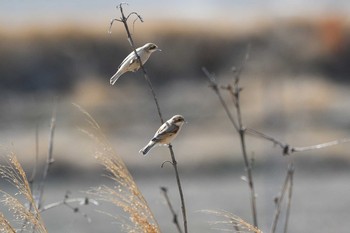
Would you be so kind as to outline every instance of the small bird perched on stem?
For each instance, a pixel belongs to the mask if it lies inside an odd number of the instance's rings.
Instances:
[[[119,66],[117,72],[111,77],[110,82],[111,86],[112,84],[113,86],[120,76],[127,72],[133,72],[137,71],[140,67],[140,65],[137,56],[136,56],[134,51],[133,51],[125,58]],[[145,64],[149,58],[152,53],[156,51],[160,51],[162,50],[158,48],[158,46],[153,43],[148,43],[143,46],[136,49],[136,51],[141,60],[142,64]]]
[[[152,147],[153,148],[156,144],[165,145],[169,145],[174,138],[176,137],[185,121],[183,116],[179,115],[175,115],[163,124],[157,131],[154,136],[150,141],[144,148],[139,151],[139,153],[143,153],[141,154],[146,155]]]

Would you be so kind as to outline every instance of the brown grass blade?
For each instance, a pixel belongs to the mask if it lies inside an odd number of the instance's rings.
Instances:
[[[7,233],[16,233],[15,229],[13,228],[9,222],[1,212],[0,214],[0,232]]]
[[[243,233],[263,233],[261,230],[248,223],[241,218],[233,214],[226,211],[204,210],[202,210],[198,212],[200,212],[220,217],[224,220],[210,222],[212,223],[210,224],[216,226],[220,225],[224,225],[223,227],[228,225],[231,227],[229,228],[214,228],[224,231],[229,231]]]
[[[34,199],[25,173],[15,154],[11,151],[6,157],[7,161],[7,165],[0,165],[0,174],[2,178],[6,180],[13,185],[17,189],[17,193],[13,196],[1,190],[0,191],[2,195],[0,198],[0,203],[9,208],[9,211],[12,212],[15,221],[25,221],[29,224],[26,225],[27,229],[29,227],[37,232],[44,233],[48,233],[42,220]],[[26,201],[33,208],[29,209],[26,204],[20,202],[20,196],[24,197]]]
[[[121,221],[120,220],[122,228],[125,232],[150,233],[159,233],[160,231],[158,224],[155,219],[151,210],[123,161],[114,150],[105,136],[102,132],[98,124],[91,115],[79,106],[77,106],[85,116],[89,126],[89,129],[83,129],[81,130],[94,140],[96,144],[94,155],[97,160],[105,169],[108,173],[107,176],[115,182],[114,188],[103,185],[92,189],[87,193],[97,197],[97,199],[110,203],[122,209],[126,213],[128,214],[129,222]],[[114,216],[118,221],[121,217]]]

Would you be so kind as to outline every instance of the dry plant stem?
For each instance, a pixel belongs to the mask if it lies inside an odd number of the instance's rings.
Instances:
[[[274,217],[271,229],[271,233],[275,233],[279,217],[281,209],[281,204],[283,200],[284,196],[287,191],[288,184],[290,185],[288,186],[291,187],[290,182],[292,176],[294,172],[294,168],[292,163],[290,163],[288,167],[288,169],[286,177],[280,194],[277,200]],[[290,190],[292,188],[290,188],[288,189]],[[291,196],[291,193],[290,194]]]
[[[36,176],[38,163],[39,151],[39,128],[37,123],[35,131],[35,161],[32,172],[31,176],[28,181],[30,185],[31,188],[31,190]]]
[[[39,185],[38,207],[39,211],[40,210],[42,206],[43,196],[45,186],[45,182],[47,177],[47,175],[51,166],[54,161],[53,156],[53,148],[54,136],[56,124],[56,103],[53,108],[50,127],[49,144],[48,152],[47,157],[47,161],[46,161],[43,173],[42,179]]]
[[[291,169],[290,172],[289,183],[288,196],[287,205],[286,216],[284,228],[284,233],[287,233],[289,219],[291,206],[292,192],[293,187],[293,183],[294,169]],[[291,166],[293,166],[292,164]]]
[[[143,21],[141,16],[137,13],[135,12],[131,12],[126,18],[125,16],[122,5],[124,4],[122,3],[117,6],[120,10],[121,14],[121,18],[119,19],[114,19],[111,21],[110,28],[112,27],[114,21],[117,21],[122,22],[125,28],[127,34],[128,40],[139,62],[140,66],[140,67],[143,72],[144,77],[147,82],[150,89],[152,93],[153,98],[157,108],[158,114],[162,125],[164,121],[157,98],[150,79],[143,65],[139,56],[136,51],[136,48],[131,35],[127,21],[131,15],[136,15],[141,22]],[[181,206],[183,218],[184,228],[184,232],[186,233],[188,232],[187,227],[187,221],[185,203],[182,189],[178,171],[177,167],[177,163],[172,147],[172,145],[169,145],[169,149],[172,161],[172,164],[174,168],[180,197],[181,201]]]
[[[242,121],[239,97],[240,89],[238,85],[239,81],[238,77],[235,81],[235,91],[233,92],[231,86],[228,86],[232,92],[234,96],[234,101],[238,120],[238,124],[235,120],[222,96],[218,85],[215,79],[214,75],[208,72],[207,68],[201,68],[209,80],[211,86],[214,91],[217,95],[230,121],[236,130],[239,134],[241,143],[241,147],[244,161],[245,169],[247,173],[248,183],[250,189],[251,197],[250,199],[251,203],[251,208],[254,226],[258,227],[257,217],[256,202],[256,198],[254,184],[253,179],[251,162],[249,161],[248,156],[246,151],[245,134],[245,129],[242,123]]]
[[[16,230],[12,227],[10,223],[1,212],[0,215],[0,232],[12,233],[16,233]]]
[[[179,224],[178,220],[177,215],[172,205],[167,192],[168,192],[167,188],[165,187],[161,187],[161,190],[163,194],[168,206],[171,213],[173,217],[173,222],[175,225],[179,233],[182,233],[182,230]]]
[[[251,128],[246,128],[245,130],[248,135],[254,136],[271,142],[276,145],[277,145],[282,149],[283,153],[283,155],[287,155],[298,152],[302,152],[326,148],[328,147],[350,142],[350,138],[345,138],[331,141],[319,144],[309,146],[299,147],[295,147],[281,141],[273,137],[263,133]]]
[[[96,197],[101,201],[109,203],[122,209],[130,217],[126,219],[103,212],[109,216],[112,216],[120,222],[122,229],[126,232],[160,233],[160,230],[158,224],[153,214],[138,187],[123,161],[113,149],[111,145],[101,130],[100,126],[98,124],[92,117],[92,116],[79,106],[76,105],[85,116],[88,124],[88,129],[81,128],[80,130],[88,135],[95,143],[94,156],[102,166],[103,165],[107,173],[106,176],[116,183],[111,187],[104,185],[90,189],[87,193]]]
[[[247,174],[248,178],[248,182],[251,192],[250,191],[251,197],[251,205],[253,217],[253,222],[255,227],[258,227],[257,217],[256,202],[256,198],[255,189],[253,181],[252,168],[252,164],[249,160],[246,149],[245,134],[245,127],[243,126],[241,110],[240,103],[240,95],[241,89],[239,86],[239,76],[242,70],[243,64],[242,64],[237,74],[235,81],[234,88],[234,92],[231,87],[232,86],[228,86],[228,89],[232,95],[233,99],[234,97],[234,101],[238,122],[240,139],[241,143],[241,147],[244,160],[245,167]]]
[[[86,218],[88,222],[91,222],[91,218],[85,213],[81,212],[80,208],[72,206],[71,203],[78,203],[81,205],[87,205],[91,203],[95,204],[93,205],[98,205],[98,203],[96,200],[90,199],[86,197],[82,198],[69,198],[66,194],[64,200],[48,204],[42,207],[39,211],[41,213],[48,210],[64,205],[65,206],[72,210],[74,213],[78,213],[80,214],[85,218]]]
[[[188,232],[187,227],[187,222],[186,211],[184,198],[182,188],[181,183],[177,166],[177,162],[175,158],[175,153],[174,155],[173,149],[171,144],[168,145],[171,156],[172,161],[172,165],[173,165],[176,177],[178,187],[179,191],[180,199],[182,204],[181,206],[183,218],[184,224],[184,232],[186,233]]]
[[[176,177],[177,184],[179,192],[181,203],[181,208],[183,217],[184,231],[186,233],[188,232],[187,225],[187,220],[185,202],[184,197],[182,189],[181,183],[177,166],[177,163],[173,149],[171,144],[168,145],[172,161],[172,165],[174,169]]]
[[[147,82],[150,89],[152,93],[153,98],[156,105],[161,124],[165,123],[164,122],[158,101],[156,94],[153,88],[153,86],[144,66],[143,65],[139,56],[136,51],[136,48],[132,37],[129,28],[127,21],[131,15],[136,15],[141,22],[143,22],[142,18],[138,13],[134,12],[130,13],[126,18],[125,16],[122,5],[124,4],[122,3],[117,6],[120,10],[121,14],[121,18],[119,19],[113,19],[110,24],[110,29],[112,26],[114,21],[118,21],[122,23],[123,23],[124,26],[127,34],[128,40],[137,58],[139,63],[145,79]]]
[[[222,96],[215,78],[205,67],[202,67],[202,70],[209,80],[210,86],[214,91],[218,97],[230,121],[238,133],[239,130],[239,127],[235,120],[234,119],[227,105]]]
[[[24,171],[22,167],[14,153],[12,151],[7,155],[8,159],[8,165],[0,165],[0,172],[1,176],[13,185],[17,189],[17,193],[13,196],[1,190],[0,189],[1,195],[0,202],[9,208],[13,215],[14,219],[18,220],[22,220],[29,224],[33,231],[34,232],[48,233],[45,227],[38,209],[36,205],[35,200],[31,191],[28,180]],[[19,195],[23,197],[32,207],[32,211],[28,209],[27,204],[20,201],[18,197]],[[29,231],[29,228],[25,229],[25,230]]]
[[[236,94],[236,108],[238,120],[239,128],[239,132],[241,144],[242,153],[243,155],[246,172],[247,172],[248,180],[249,187],[251,191],[250,193],[251,195],[251,205],[253,217],[253,222],[255,227],[258,227],[257,217],[256,202],[256,198],[254,185],[253,181],[252,168],[251,162],[249,161],[246,149],[245,134],[245,130],[242,121],[240,106],[239,95],[240,92],[237,87]]]
[[[95,205],[99,205],[99,204],[96,200],[89,198],[85,197],[81,198],[71,198],[65,197],[64,200],[48,204],[42,207],[39,211],[40,213],[46,211],[60,206],[63,205],[71,203],[80,203],[81,206],[83,202],[83,205],[87,205],[91,203],[92,203]]]

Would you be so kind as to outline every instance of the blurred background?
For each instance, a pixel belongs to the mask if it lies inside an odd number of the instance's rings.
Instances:
[[[246,126],[262,131],[294,146],[307,146],[350,136],[350,93],[349,89],[350,61],[350,31],[349,24],[350,2],[345,0],[251,1],[148,1],[134,0],[124,7],[126,13],[136,11],[144,18],[144,24],[138,21],[130,25],[135,43],[138,47],[148,42],[155,42],[163,51],[154,54],[145,66],[154,85],[164,117],[168,119],[174,114],[183,114],[189,123],[184,126],[180,136],[173,143],[179,165],[187,207],[190,232],[215,232],[207,221],[214,219],[195,211],[203,209],[226,210],[252,222],[248,186],[240,178],[245,174],[238,136],[235,132],[201,70],[203,66],[217,75],[218,82],[222,84],[232,83],[232,67],[241,65],[247,46],[251,45],[250,56],[241,76],[243,121]],[[147,158],[137,153],[149,140],[159,126],[159,120],[150,90],[141,72],[124,74],[113,87],[108,80],[116,71],[120,63],[131,51],[123,26],[117,22],[113,25],[111,34],[107,33],[111,19],[120,17],[116,1],[72,1],[14,0],[0,2],[0,144],[5,148],[15,151],[27,172],[31,174],[35,159],[35,131],[39,131],[39,156],[38,179],[47,154],[50,118],[55,102],[57,107],[57,122],[54,145],[55,162],[50,171],[45,191],[45,203],[62,200],[68,190],[72,196],[85,196],[81,191],[110,182],[100,175],[104,172],[92,157],[93,142],[78,129],[85,120],[84,116],[72,103],[80,105],[94,117],[130,170],[159,222],[163,232],[175,232],[170,213],[159,190],[159,186],[167,186],[178,214],[180,210],[176,183],[171,166],[160,167],[163,162],[170,159],[167,148],[161,147],[152,150]],[[280,149],[265,141],[249,137],[247,144],[248,154],[254,158],[254,173],[257,196],[259,226],[265,232],[269,231],[274,211],[273,199],[281,189],[288,163],[292,160],[296,166],[289,232],[349,232],[350,158],[348,144],[282,157]],[[49,232],[110,232],[117,227],[113,220],[94,211],[94,206],[83,208],[92,218],[92,224],[86,224],[86,219],[64,207],[48,211],[43,214]],[[12,190],[8,184],[1,181],[1,190]],[[113,211],[109,206],[102,204],[99,209]],[[231,96],[225,95],[227,102],[232,104]]]

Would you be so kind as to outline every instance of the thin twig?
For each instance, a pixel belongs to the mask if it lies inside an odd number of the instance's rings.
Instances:
[[[245,169],[247,174],[248,184],[250,189],[251,201],[251,208],[254,226],[258,228],[257,216],[256,201],[256,197],[253,179],[252,170],[252,166],[251,162],[248,157],[246,149],[245,134],[246,131],[242,121],[242,117],[240,103],[240,93],[242,89],[239,87],[240,75],[246,62],[249,57],[249,51],[250,47],[248,45],[247,51],[244,58],[242,63],[237,72],[235,72],[234,81],[234,87],[227,85],[224,89],[228,90],[233,98],[234,105],[236,110],[237,122],[234,118],[222,96],[219,87],[213,74],[209,73],[206,68],[201,68],[209,80],[210,86],[214,91],[217,95],[230,121],[235,129],[239,133],[240,138],[242,153],[244,161]]]
[[[244,166],[245,166],[248,178],[248,182],[250,190],[250,198],[253,217],[253,222],[255,227],[258,227],[258,222],[256,206],[256,197],[253,179],[252,166],[252,164],[248,157],[246,144],[245,139],[245,128],[243,125],[241,108],[240,99],[241,88],[239,86],[240,75],[243,69],[246,59],[248,59],[248,49],[247,52],[240,69],[238,74],[236,74],[234,86],[234,91],[230,88],[231,93],[235,100],[234,102],[236,110],[238,122],[239,130],[238,132],[240,137],[241,145],[242,152],[244,161]]]
[[[327,147],[334,146],[339,144],[346,143],[350,142],[350,138],[345,138],[341,139],[328,142],[315,145],[302,147],[292,147],[291,150],[292,154],[294,152],[302,152],[311,150],[322,149]]]
[[[214,91],[217,95],[230,121],[236,130],[237,131],[239,131],[239,129],[238,125],[234,119],[227,105],[222,96],[217,83],[214,75],[209,72],[205,67],[202,67],[202,70],[209,80],[210,84],[210,86]]]
[[[179,224],[178,220],[177,215],[172,205],[167,192],[168,192],[167,188],[165,187],[161,187],[161,190],[163,194],[168,206],[171,213],[173,217],[173,222],[176,226],[177,229],[179,233],[182,233],[182,230]]]
[[[255,137],[264,139],[271,142],[275,145],[278,145],[283,150],[282,154],[284,155],[288,155],[290,152],[290,147],[289,145],[278,140],[270,136],[258,131],[254,129],[250,128],[247,127],[245,130],[248,135],[255,136]]]
[[[64,200],[48,204],[44,206],[40,209],[40,213],[63,205],[67,207],[73,211],[74,213],[78,213],[82,215],[85,219],[86,218],[88,222],[91,222],[91,218],[85,213],[80,210],[80,208],[72,206],[71,203],[79,203],[79,205],[88,205],[92,203],[92,204],[97,205],[99,204],[96,200],[85,197],[83,198],[69,198],[68,193],[64,196]]]
[[[283,155],[288,155],[297,152],[303,152],[313,150],[321,149],[341,144],[350,142],[350,138],[345,138],[331,141],[319,144],[309,146],[299,147],[295,147],[281,141],[273,137],[263,133],[251,128],[246,128],[245,130],[249,135],[264,139],[270,141],[276,145],[278,145],[283,151]]]
[[[127,36],[129,43],[133,50],[135,55],[137,58],[139,63],[145,79],[147,82],[152,94],[154,102],[155,102],[159,118],[160,118],[161,124],[165,123],[164,122],[159,103],[155,92],[153,86],[144,66],[143,65],[139,56],[136,51],[136,48],[127,23],[128,18],[132,15],[136,15],[140,20],[142,23],[143,21],[142,17],[137,13],[135,12],[130,13],[127,18],[125,17],[123,9],[123,3],[119,4],[118,7],[116,7],[120,9],[121,17],[120,19],[115,19],[111,21],[111,23],[110,28],[111,28],[114,21],[117,21],[123,23],[125,29],[127,34]],[[172,161],[173,169],[174,167],[178,187],[181,203],[182,214],[183,218],[184,230],[185,233],[188,233],[187,226],[187,221],[185,203],[182,189],[177,166],[177,162],[173,151],[171,143],[169,146],[169,150]]]
[[[287,203],[287,207],[285,221],[284,229],[284,233],[287,233],[289,219],[291,206],[292,195],[293,183],[294,169],[292,169],[290,170],[289,183],[288,198]],[[293,164],[290,165],[293,166]]]
[[[249,57],[250,46],[248,46],[246,53],[241,65],[236,73],[235,77],[234,78],[234,88],[233,90],[229,84],[228,89],[230,91],[232,98],[233,96],[238,122],[239,130],[238,132],[240,136],[241,146],[245,167],[247,174],[248,178],[248,182],[250,189],[251,199],[251,205],[253,218],[253,222],[255,227],[258,227],[257,217],[256,202],[256,196],[252,172],[252,165],[251,161],[249,161],[248,155],[246,150],[245,133],[245,128],[243,124],[242,117],[240,102],[240,94],[242,89],[239,87],[240,76],[246,62]]]
[[[97,201],[93,199],[85,197],[83,198],[70,198],[66,197],[63,201],[60,201],[48,204],[43,206],[40,210],[40,212],[44,212],[51,209],[58,207],[65,204],[74,203],[78,203],[81,205],[87,205],[91,203],[95,205],[99,205]]]
[[[178,187],[181,203],[182,215],[183,215],[184,227],[184,229],[185,233],[187,233],[188,232],[187,227],[187,221],[185,204],[184,197],[182,189],[181,183],[177,166],[177,162],[175,156],[172,145],[170,144],[168,145],[172,161],[172,165],[173,165],[176,177],[176,179]]]
[[[47,157],[47,161],[46,161],[43,173],[42,179],[39,185],[38,207],[39,211],[41,208],[43,199],[43,195],[45,186],[46,179],[50,168],[53,162],[54,162],[53,155],[53,148],[54,136],[56,124],[56,102],[55,102],[52,113],[50,128],[49,141],[49,145]]]
[[[30,185],[31,190],[33,185],[33,184],[36,177],[38,162],[39,152],[39,127],[37,123],[35,131],[35,160],[31,176],[28,181]]]
[[[281,205],[285,194],[287,190],[288,184],[290,184],[290,180],[294,170],[293,164],[291,162],[288,167],[287,174],[284,181],[280,195],[276,199],[276,205],[274,217],[272,224],[271,231],[271,233],[275,233],[282,205]]]
[[[137,54],[135,45],[133,39],[131,35],[127,21],[128,19],[131,15],[135,15],[139,18],[142,23],[143,21],[142,17],[137,13],[135,12],[130,13],[126,18],[125,16],[122,5],[126,4],[125,3],[121,3],[120,5],[119,3],[118,9],[120,9],[121,14],[121,18],[119,19],[113,19],[110,24],[110,31],[114,21],[122,22],[124,26],[126,31],[128,40],[130,45],[132,48],[134,53],[137,58],[139,63],[145,79],[147,82],[152,94],[154,101],[156,105],[161,124],[165,123],[164,122],[163,118],[155,91],[154,92],[153,86],[144,66],[141,61],[140,56]]]

